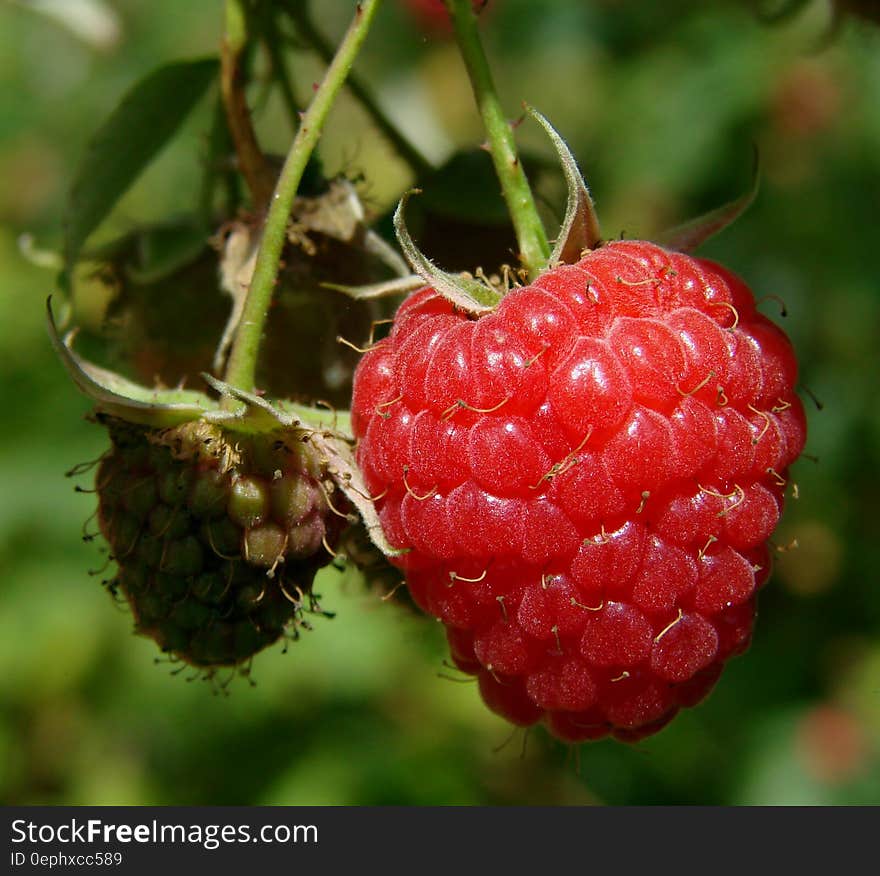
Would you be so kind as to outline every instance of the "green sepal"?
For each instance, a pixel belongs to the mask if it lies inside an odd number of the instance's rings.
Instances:
[[[331,432],[317,432],[310,436],[309,441],[319,452],[327,467],[327,471],[341,491],[357,511],[372,542],[386,556],[398,556],[408,551],[392,547],[385,536],[374,502],[370,499],[368,489],[361,472],[356,463],[352,443],[341,439]]]
[[[404,218],[404,210],[409,197],[419,190],[413,190],[402,197],[395,212],[393,222],[398,241],[404,255],[414,272],[422,278],[426,284],[463,311],[476,315],[492,311],[501,299],[500,294],[487,284],[463,274],[451,274],[440,269],[419,250],[408,231]]]
[[[426,281],[418,275],[408,275],[408,276],[396,278],[371,284],[351,286],[326,282],[321,282],[321,287],[340,292],[347,295],[355,300],[362,300],[377,299],[400,294],[406,294],[426,286]]]
[[[559,234],[550,255],[550,267],[561,263],[572,264],[580,260],[583,253],[596,247],[601,241],[600,227],[593,199],[574,156],[566,143],[545,117],[533,107],[527,107],[527,111],[545,130],[558,153],[567,185],[567,206]]]
[[[201,378],[222,397],[242,403],[229,408],[220,407],[205,414],[204,419],[210,422],[227,425],[238,431],[257,433],[270,431],[280,426],[290,429],[300,429],[305,433],[320,431],[331,432],[346,440],[352,440],[348,412],[314,408],[287,401],[269,399],[235,387],[207,373],[202,373]]]
[[[71,347],[75,332],[69,332],[64,339],[60,336],[53,315],[50,296],[47,300],[47,326],[52,345],[77,387],[94,402],[99,411],[139,424],[160,427],[171,426],[202,417],[206,412],[217,408],[217,404],[206,395],[194,390],[172,389],[152,389],[133,382],[78,356]]]

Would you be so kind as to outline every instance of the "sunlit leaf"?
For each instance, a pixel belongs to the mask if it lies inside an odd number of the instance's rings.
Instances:
[[[163,146],[170,140],[217,74],[218,62],[214,57],[168,64],[151,73],[133,87],[95,133],[75,175],[70,194],[66,224],[65,265],[68,276],[76,261],[84,243]]]

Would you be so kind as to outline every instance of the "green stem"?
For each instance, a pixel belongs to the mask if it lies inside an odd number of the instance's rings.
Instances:
[[[325,428],[348,435],[352,435],[351,416],[350,411],[342,410],[322,409],[288,402],[284,404],[283,410],[296,416],[305,423],[317,428]]]
[[[534,278],[546,265],[551,249],[523,168],[517,154],[513,131],[504,114],[480,38],[471,0],[444,0],[452,18],[459,49],[466,66],[478,108],[482,117],[491,155],[514,228],[520,250],[520,259],[530,278]]]
[[[373,96],[369,89],[355,73],[348,78],[347,88],[369,114],[376,125],[400,156],[410,167],[415,175],[420,178],[427,175],[433,170],[433,166],[394,124]],[[299,33],[314,49],[325,62],[329,62],[333,56],[332,46],[316,27],[311,17],[308,3],[301,0],[288,0],[287,5],[289,13],[295,22]]]
[[[224,39],[231,52],[237,56],[243,51],[247,41],[247,14],[242,0],[226,0],[224,16]]]
[[[362,0],[357,6],[355,16],[305,114],[284,164],[271,200],[256,261],[255,269],[231,351],[224,379],[230,385],[251,392],[254,388],[257,359],[268,310],[272,298],[292,206],[305,168],[321,134],[325,121],[367,34],[381,0]]]

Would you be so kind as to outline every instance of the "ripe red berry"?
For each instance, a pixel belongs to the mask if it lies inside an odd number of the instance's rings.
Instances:
[[[806,433],[803,409],[794,391],[796,362],[787,336],[758,311],[746,285],[719,265],[642,242],[613,242],[506,295],[494,310],[475,319],[428,287],[401,305],[389,336],[363,357],[355,377],[352,426],[359,441],[357,457],[386,535],[416,603],[446,624],[453,661],[461,670],[477,675],[487,706],[521,726],[542,720],[557,737],[574,742],[608,735],[632,742],[662,728],[682,706],[693,706],[712,688],[726,659],[745,650],[751,637],[756,589],[767,579],[770,559],[766,544],[781,514],[788,467],[802,451]]]

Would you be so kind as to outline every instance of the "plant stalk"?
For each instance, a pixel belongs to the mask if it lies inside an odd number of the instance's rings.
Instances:
[[[325,121],[367,34],[381,0],[363,0],[358,3],[355,15],[305,113],[284,164],[271,199],[258,252],[253,276],[236,333],[224,378],[226,383],[250,393],[254,390],[257,359],[269,307],[272,299],[292,207],[304,171],[322,132]]]
[[[402,159],[408,164],[416,177],[420,178],[426,176],[433,170],[433,166],[401,131],[394,124],[368,88],[355,73],[348,78],[347,88],[372,118],[376,125]],[[333,47],[315,25],[310,12],[309,4],[303,0],[288,0],[286,5],[300,35],[327,64],[333,58]]]
[[[272,172],[259,146],[253,127],[244,89],[244,78],[241,60],[248,44],[247,17],[244,0],[225,0],[225,25],[221,51],[221,93],[227,121],[240,168],[251,194],[255,209],[259,211],[265,208],[272,194],[274,180]]]
[[[484,124],[490,152],[517,238],[522,264],[531,280],[545,268],[551,252],[549,241],[537,210],[533,195],[518,155],[512,129],[504,114],[478,30],[476,15],[473,10],[471,0],[444,0],[452,19],[458,45],[470,79],[475,99]]]

